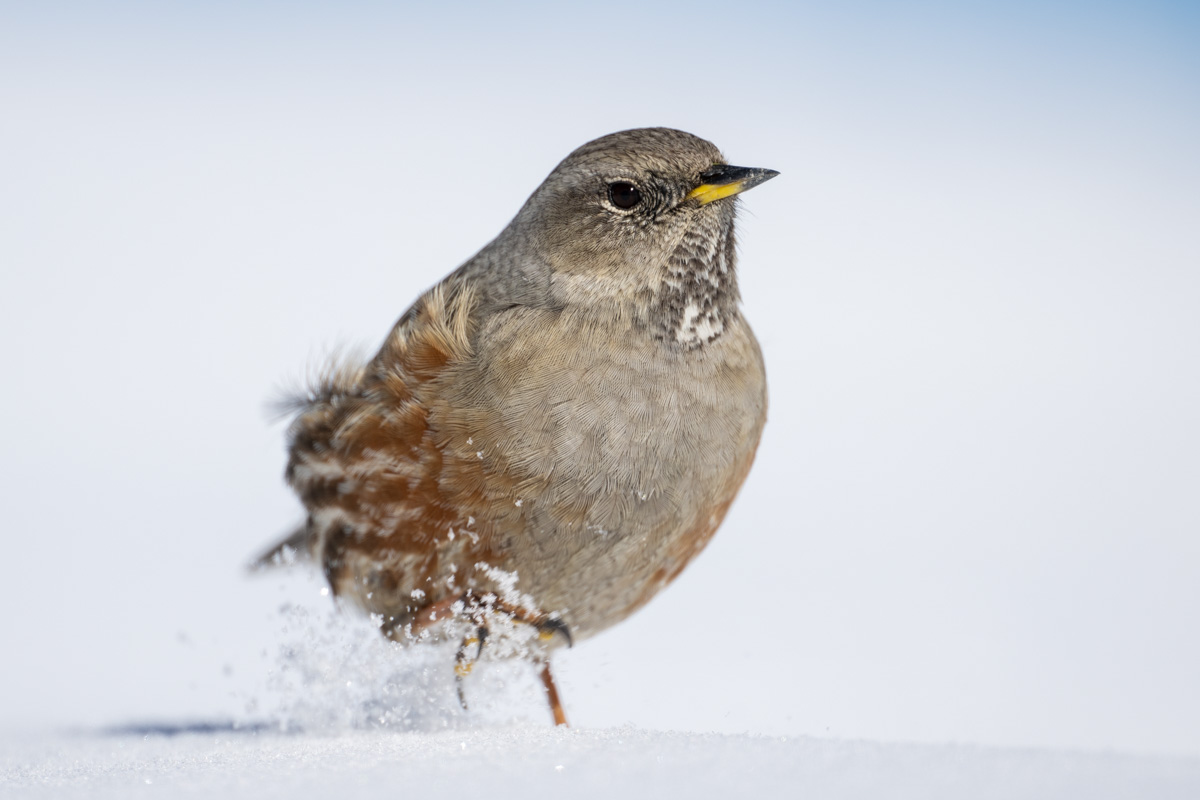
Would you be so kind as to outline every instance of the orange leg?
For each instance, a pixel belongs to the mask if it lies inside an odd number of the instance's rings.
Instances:
[[[554,719],[555,725],[568,726],[568,724],[550,668],[549,661],[543,661],[541,668],[540,675]]]

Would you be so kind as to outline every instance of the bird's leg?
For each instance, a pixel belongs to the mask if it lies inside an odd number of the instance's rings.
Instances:
[[[480,657],[489,630],[478,617],[476,634],[465,638],[457,652],[455,662],[456,687],[460,704],[464,710],[468,709],[463,690],[464,679],[470,674],[476,660]],[[539,639],[547,643],[556,636],[563,636],[569,648],[574,645],[569,628],[561,620],[548,618],[529,620],[526,614],[520,610],[501,603],[492,603],[491,607],[512,615],[515,620],[531,625],[537,630]],[[548,657],[544,655],[537,660],[540,665],[540,675],[555,725],[568,725],[563,707],[550,669]],[[473,657],[468,655],[473,645],[477,649]]]
[[[477,627],[475,635],[468,635],[458,648],[455,659],[455,676],[457,697],[463,710],[468,710],[463,687],[464,679],[470,674],[475,662],[481,655],[483,646],[487,636],[487,627],[481,624]],[[474,656],[467,656],[472,647],[476,648]]]
[[[568,726],[565,714],[550,667],[548,655],[540,661],[541,666],[540,675],[554,721],[555,725]],[[545,642],[552,640],[556,635],[564,637],[568,648],[573,647],[573,640],[568,626],[559,619],[545,618],[535,623],[540,639]]]
[[[468,707],[464,692],[464,681],[481,655],[488,632],[485,622],[487,613],[498,611],[509,616],[515,621],[533,626],[540,641],[548,643],[558,636],[563,638],[568,647],[573,647],[573,637],[567,625],[558,619],[545,616],[534,617],[527,611],[500,600],[490,594],[480,598],[470,590],[446,597],[423,608],[402,625],[398,619],[387,620],[382,627],[382,632],[390,639],[397,641],[413,640],[426,630],[456,614],[455,605],[461,602],[468,618],[475,626],[475,631],[464,638],[456,653],[455,666],[456,691],[460,704],[465,711]],[[548,655],[542,654],[535,659],[540,666],[540,675],[556,726],[568,724],[549,665]]]
[[[568,724],[550,668],[549,659],[541,662],[540,676],[544,687],[553,717],[555,725],[568,726]]]

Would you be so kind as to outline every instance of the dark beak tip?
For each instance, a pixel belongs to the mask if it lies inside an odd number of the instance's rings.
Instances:
[[[724,164],[712,166],[700,176],[701,182],[719,185],[741,181],[745,181],[755,186],[780,174],[777,170],[762,168],[743,167]]]

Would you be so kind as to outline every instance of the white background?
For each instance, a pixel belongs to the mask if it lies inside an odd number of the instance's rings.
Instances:
[[[734,164],[780,169],[781,176],[746,196],[740,224],[742,293],[768,362],[772,410],[757,464],[718,537],[683,577],[635,618],[560,658],[561,687],[575,723],[676,729],[1200,753],[1200,418],[1200,22],[1184,3],[1010,4],[989,12],[936,3],[860,5],[853,9],[691,2],[655,7],[611,2],[583,11],[467,4],[417,12],[385,4],[72,4],[0,11],[0,333],[5,355],[0,435],[4,578],[0,583],[0,726],[12,729],[238,715],[263,684],[280,634],[279,604],[314,597],[319,583],[296,576],[249,581],[240,568],[300,516],[282,483],[283,428],[268,421],[265,402],[339,344],[374,348],[409,301],[497,234],[544,175],[576,145],[610,131],[645,125],[676,126],[713,140]]]

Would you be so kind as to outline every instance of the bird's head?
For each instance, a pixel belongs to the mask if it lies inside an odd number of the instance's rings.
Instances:
[[[559,164],[528,200],[513,224],[551,271],[551,290],[557,303],[574,305],[611,300],[649,304],[669,285],[698,280],[735,296],[733,234],[736,195],[779,174],[772,170],[729,166],[714,144],[686,132],[665,128],[645,128],[614,133],[582,145]]]

